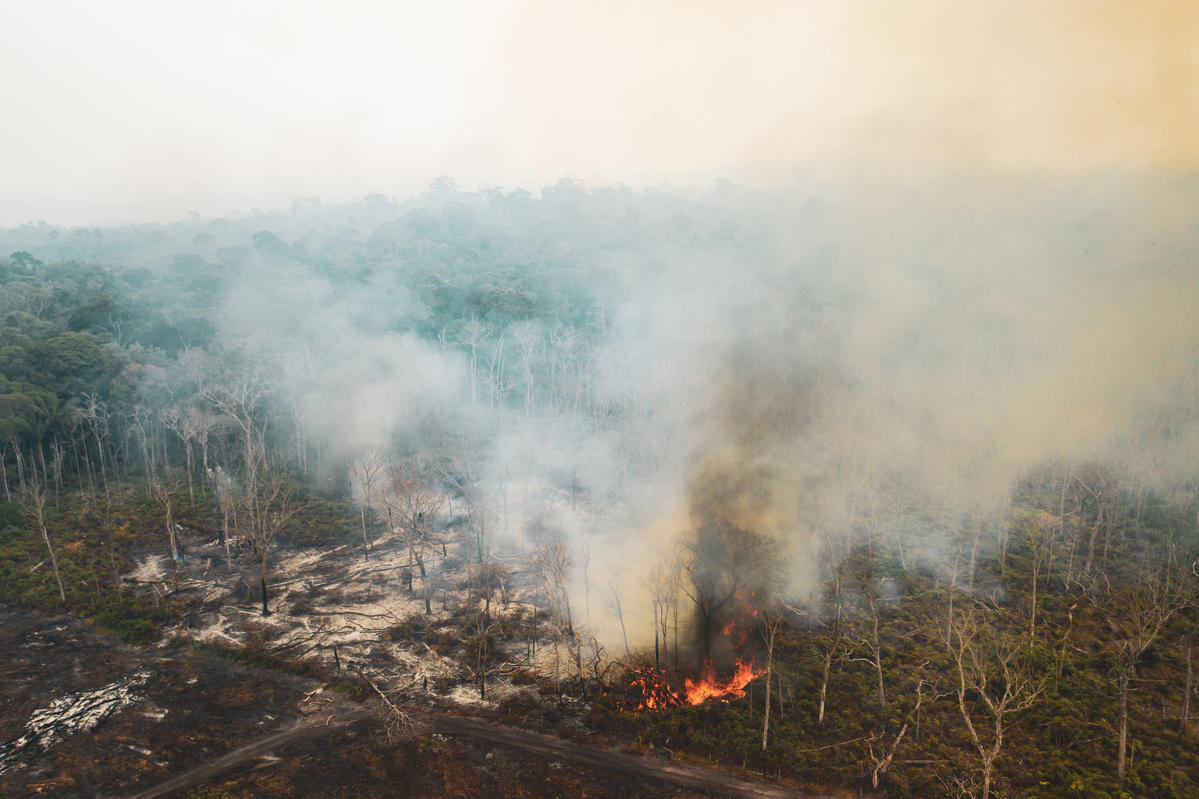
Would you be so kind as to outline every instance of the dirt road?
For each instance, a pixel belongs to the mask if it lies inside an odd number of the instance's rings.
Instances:
[[[634,775],[674,786],[718,795],[754,799],[828,799],[809,795],[802,795],[780,787],[741,780],[718,771],[690,765],[669,763],[601,749],[546,735],[515,728],[496,725],[477,719],[438,715],[426,719],[425,730],[439,734],[481,741],[551,759],[566,761],[588,769]],[[337,714],[326,722],[303,721],[285,729],[247,743],[208,763],[178,775],[145,791],[133,795],[130,799],[155,799],[169,796],[197,785],[212,781],[224,774],[286,745],[323,734],[366,717],[369,711]]]
[[[356,713],[343,713],[330,718],[326,724],[318,720],[301,720],[291,726],[238,747],[222,756],[165,781],[145,791],[133,795],[128,799],[151,799],[168,796],[199,784],[211,781],[229,771],[255,758],[270,754],[274,750],[310,737],[322,735],[371,715],[365,709]]]
[[[692,765],[669,763],[597,748],[562,739],[517,728],[495,725],[481,720],[449,716],[438,716],[431,724],[433,731],[444,734],[480,740],[554,759],[566,760],[592,769],[636,775],[680,787],[719,795],[755,799],[830,799],[811,795],[802,795],[778,786],[741,780],[721,772]]]

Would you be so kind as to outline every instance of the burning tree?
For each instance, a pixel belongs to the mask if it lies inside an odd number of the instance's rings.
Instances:
[[[682,688],[672,687],[657,662],[629,668],[623,693],[616,698],[617,709],[631,711],[654,711],[678,705],[698,705],[711,700],[726,701],[744,697],[747,685],[765,671],[755,664],[755,651],[763,640],[771,650],[782,616],[764,622],[769,634],[760,637],[761,605],[770,596],[778,575],[778,546],[771,538],[719,520],[701,525],[688,545],[689,558],[684,569],[691,586],[682,589],[694,603],[695,652],[701,664],[696,678],[684,678]]]
[[[758,612],[754,604],[755,597],[769,597],[778,580],[779,546],[768,537],[723,521],[711,521],[700,526],[688,547],[691,556],[687,571],[692,588],[684,590],[693,603],[697,654],[707,663],[715,658],[725,659],[744,648]]]

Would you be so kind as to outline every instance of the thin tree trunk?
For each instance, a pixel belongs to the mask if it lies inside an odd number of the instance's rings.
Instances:
[[[827,688],[829,683],[831,667],[831,662],[833,658],[833,650],[831,647],[825,657],[823,668],[822,680],[819,695],[818,720],[818,724],[822,724],[824,719],[826,702]]]
[[[1189,718],[1189,707],[1193,684],[1192,651],[1192,646],[1188,641],[1186,653],[1186,673],[1181,715],[1181,724],[1183,735],[1190,735]]]
[[[61,578],[55,554],[49,538],[48,531],[44,523],[40,523],[41,532],[49,553],[50,560],[60,594],[61,601],[65,603],[65,592]],[[39,508],[39,517],[41,516],[41,512]]]
[[[360,502],[360,512],[362,529],[364,544],[364,560],[369,560],[370,542],[369,542],[365,516],[365,504]]]
[[[264,543],[260,561],[261,565],[260,578],[262,609],[262,614],[264,617],[270,615],[268,607],[267,568],[267,560],[265,552],[265,545]]]
[[[764,719],[761,745],[763,753],[767,750],[771,703],[771,683],[773,656],[773,651],[778,624],[774,623],[770,628],[768,643],[768,655],[765,684],[766,688],[765,693]]]
[[[628,642],[627,633],[625,626],[619,595],[614,586],[610,584],[610,587],[613,592],[619,621],[621,626],[626,653],[626,657],[630,656],[630,650]]]
[[[0,474],[3,478],[3,485],[5,493],[5,498],[6,502],[12,502],[9,485],[7,478],[6,459],[7,446],[4,450],[0,450]]]
[[[1118,773],[1118,779],[1121,783],[1125,780],[1127,767],[1128,710],[1128,693],[1131,676],[1129,668],[1121,671],[1119,680],[1120,702],[1119,728],[1118,759],[1117,767]]]

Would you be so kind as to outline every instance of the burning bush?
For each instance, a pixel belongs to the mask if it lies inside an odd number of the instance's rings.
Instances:
[[[721,679],[710,661],[705,663],[696,679],[684,678],[682,690],[677,690],[671,686],[665,670],[646,665],[632,667],[627,671],[625,680],[612,690],[613,708],[620,712],[654,712],[685,705],[699,705],[711,700],[726,702],[744,696],[746,686],[762,672],[751,661],[738,659],[731,674]]]

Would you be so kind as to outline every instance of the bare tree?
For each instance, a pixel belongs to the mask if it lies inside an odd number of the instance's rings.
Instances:
[[[491,618],[491,604],[497,593],[504,594],[511,579],[510,570],[500,562],[492,560],[476,565],[469,571],[467,581],[473,600],[483,602],[484,606],[482,612],[487,618]]]
[[[351,469],[358,495],[364,547],[364,559],[368,559],[372,544],[369,538],[366,514],[367,508],[373,506],[374,491],[378,483],[382,480],[389,460],[385,454],[373,447],[361,448],[352,460]]]
[[[97,462],[106,499],[110,501],[109,484],[108,485],[104,442],[108,437],[108,412],[105,403],[97,398],[95,394],[83,394],[84,403],[80,411],[82,420],[90,432],[96,445],[97,455]]]
[[[37,523],[48,552],[52,568],[60,595],[60,601],[65,602],[65,593],[55,553],[47,529],[45,515],[46,489],[45,474],[39,475],[35,464],[31,463],[26,468],[19,450],[16,450],[16,458],[22,503],[28,512],[32,513]]]
[[[479,613],[475,619],[476,669],[480,693],[480,700],[486,700],[486,680],[489,657],[493,648],[491,638],[499,628],[498,624],[494,623],[484,613]]]
[[[176,568],[181,564],[181,554],[174,519],[174,495],[181,488],[183,479],[178,470],[167,468],[149,475],[150,487],[150,494],[162,508],[164,513],[164,523],[172,560]]]
[[[442,482],[457,492],[466,508],[468,526],[472,535],[476,559],[480,563],[485,562],[487,546],[488,511],[484,495],[477,457],[477,452],[481,445],[477,442],[458,440],[444,441],[438,449],[442,457],[433,464],[433,471]]]
[[[394,744],[408,737],[415,727],[414,720],[405,707],[402,689],[395,684],[401,681],[398,674],[388,675],[385,679],[361,673],[359,674],[377,694],[382,704],[381,714],[384,726],[384,731],[389,743]]]
[[[766,644],[767,650],[767,662],[765,674],[765,699],[761,747],[763,752],[767,750],[771,705],[771,694],[773,667],[773,656],[777,634],[785,619],[784,610],[781,602],[773,601],[759,613],[759,630]]]
[[[997,625],[999,612],[972,605],[950,611],[945,642],[954,666],[957,685],[955,691],[960,715],[979,756],[982,768],[982,799],[989,799],[995,763],[1003,748],[1006,725],[1011,715],[1031,707],[1044,690],[1046,681],[1031,655],[1031,647],[1024,632],[1013,633],[1002,630]]]
[[[1112,631],[1112,644],[1117,656],[1115,672],[1119,698],[1117,769],[1118,779],[1123,783],[1127,770],[1129,706],[1129,696],[1136,671],[1145,653],[1154,642],[1169,619],[1188,603],[1188,595],[1185,575],[1170,562],[1139,579],[1123,583],[1118,587],[1110,588],[1106,600],[1106,619]]]
[[[536,393],[537,383],[534,369],[539,359],[543,345],[542,333],[537,323],[529,320],[512,323],[510,327],[511,337],[518,347],[520,371],[520,379],[524,395],[525,411],[527,415],[532,413],[537,399]]]
[[[822,664],[822,673],[818,707],[818,724],[823,724],[825,713],[827,693],[833,661],[844,652],[846,641],[846,627],[844,617],[844,603],[841,568],[839,566],[834,569],[831,586],[832,601],[834,608],[833,620],[825,625],[826,635],[823,641],[818,641],[815,648],[820,655]]]
[[[1185,643],[1185,656],[1186,668],[1180,713],[1180,727],[1184,736],[1191,736],[1190,721],[1190,702],[1194,689],[1193,650],[1192,636],[1187,636]]]
[[[249,536],[259,562],[259,576],[263,617],[270,615],[268,603],[269,555],[276,542],[280,531],[297,508],[293,500],[294,485],[292,479],[280,468],[264,463],[255,470],[259,477],[253,491],[243,494],[244,510],[248,523]]]
[[[547,600],[549,610],[557,628],[573,638],[574,632],[566,580],[571,561],[564,536],[558,531],[550,528],[540,520],[535,520],[529,524],[530,536],[534,543],[532,566],[540,581]]]
[[[478,349],[481,342],[485,339],[489,332],[489,326],[485,323],[472,316],[470,320],[463,324],[458,340],[469,347],[470,357],[471,405],[477,405],[477,393],[479,380],[478,375]]]
[[[265,451],[265,441],[262,421],[263,403],[274,392],[274,384],[266,375],[262,364],[244,363],[228,369],[217,379],[203,383],[201,397],[233,422],[241,434],[243,450],[243,468],[242,479],[247,496],[255,495],[258,469],[264,464],[262,455]]]
[[[191,507],[195,507],[195,501],[193,479],[193,439],[185,424],[188,409],[177,405],[173,405],[161,410],[159,415],[162,425],[175,434],[184,445],[185,451],[185,468],[189,494],[189,500]]]
[[[390,495],[387,501],[393,524],[409,552],[409,566],[416,565],[422,581],[426,615],[431,614],[431,608],[428,572],[425,561],[427,550],[434,542],[434,528],[437,509],[442,505],[442,496],[430,479],[425,469],[416,464],[411,463],[392,467],[390,471]]]

